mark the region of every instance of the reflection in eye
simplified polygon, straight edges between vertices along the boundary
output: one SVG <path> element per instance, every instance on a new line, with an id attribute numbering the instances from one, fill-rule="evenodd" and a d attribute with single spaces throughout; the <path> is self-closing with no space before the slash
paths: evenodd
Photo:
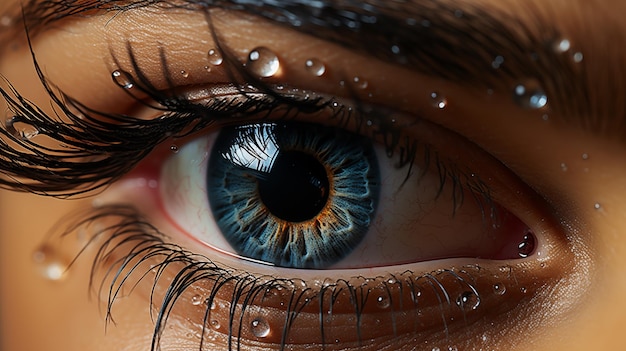
<path id="1" fill-rule="evenodd" d="M 303 268 L 324 268 L 344 258 L 362 239 L 374 217 L 378 198 L 379 176 L 377 163 L 371 144 L 360 138 L 331 129 L 305 125 L 270 124 L 239 127 L 221 131 L 210 159 L 207 184 L 212 211 L 222 232 L 238 253 L 244 256 L 286 267 Z"/>

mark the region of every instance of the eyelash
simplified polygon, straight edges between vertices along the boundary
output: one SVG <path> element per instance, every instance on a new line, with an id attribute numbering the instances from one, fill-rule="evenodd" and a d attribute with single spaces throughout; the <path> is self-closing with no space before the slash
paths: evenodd
<path id="1" fill-rule="evenodd" d="M 376 108 L 366 113 L 366 107 L 357 100 L 353 102 L 354 108 L 341 104 L 334 98 L 288 96 L 279 92 L 276 88 L 244 73 L 243 66 L 220 46 L 234 86 L 238 86 L 240 95 L 230 98 L 211 98 L 207 104 L 198 104 L 176 94 L 164 50 L 159 51 L 164 75 L 171 88 L 166 92 L 158 91 L 143 72 L 129 43 L 127 50 L 134 76 L 119 68 L 116 76 L 132 84 L 135 90 L 146 94 L 154 104 L 136 99 L 140 103 L 164 114 L 152 120 L 142 120 L 128 115 L 110 114 L 93 110 L 59 90 L 46 79 L 31 48 L 35 70 L 58 111 L 56 118 L 49 116 L 10 85 L 10 91 L 0 90 L 14 116 L 0 132 L 23 149 L 19 151 L 4 143 L 0 147 L 1 157 L 19 161 L 2 163 L 3 170 L 9 177 L 0 179 L 1 186 L 42 195 L 63 197 L 82 196 L 113 183 L 133 168 L 159 145 L 171 138 L 181 138 L 201 131 L 216 124 L 237 122 L 248 119 L 283 118 L 330 109 L 330 122 L 337 126 L 356 125 L 356 132 L 362 132 L 367 120 L 373 120 L 378 129 L 372 131 L 372 136 L 383 141 L 388 157 L 397 156 L 396 169 L 406 169 L 405 183 L 411 175 L 418 150 L 423 149 L 424 173 L 435 165 L 440 180 L 439 195 L 448 181 L 453 183 L 452 214 L 463 201 L 463 189 L 469 188 L 484 214 L 496 218 L 488 187 L 478 179 L 472 179 L 452 164 L 442 161 L 429 147 L 407 137 L 403 138 L 386 117 L 379 117 Z M 111 205 L 75 214 L 74 221 L 60 237 L 69 236 L 77 230 L 110 220 L 117 224 L 96 231 L 85 247 L 95 244 L 99 246 L 92 267 L 91 286 L 101 295 L 105 286 L 109 286 L 107 299 L 107 320 L 112 321 L 112 307 L 122 288 L 135 274 L 141 281 L 156 267 L 152 292 L 156 290 L 161 275 L 173 263 L 184 263 L 162 301 L 156 320 L 152 349 L 156 349 L 171 309 L 188 287 L 198 280 L 213 281 L 213 289 L 206 302 L 209 307 L 224 284 L 233 282 L 239 290 L 232 294 L 229 328 L 240 326 L 236 333 L 239 346 L 247 300 L 278 287 L 291 291 L 290 301 L 296 301 L 295 307 L 290 304 L 286 315 L 296 315 L 311 302 L 318 298 L 321 311 L 325 294 L 329 291 L 332 297 L 347 290 L 352 299 L 355 315 L 359 316 L 368 299 L 371 287 L 365 292 L 347 281 L 337 281 L 319 289 L 307 287 L 300 291 L 293 280 L 242 274 L 219 266 L 206 257 L 192 253 L 174 244 L 166 243 L 166 236 L 153 226 L 133 206 Z M 414 296 L 423 284 L 431 286 L 440 305 L 444 329 L 448 333 L 444 304 L 451 304 L 448 293 L 440 279 L 447 274 L 481 299 L 470 272 L 462 270 L 443 270 L 419 276 L 407 271 L 398 277 L 392 276 L 395 283 L 384 277 L 373 278 L 380 282 L 375 287 L 388 292 L 398 287 L 411 290 Z M 49 137 L 64 146 L 53 150 L 40 145 L 21 134 L 15 127 L 19 122 L 29 125 L 38 132 L 37 138 Z M 99 287 L 95 288 L 97 272 L 103 269 L 106 273 Z M 153 262 L 157 257 L 159 262 L 143 273 L 140 269 L 143 263 Z M 290 324 L 286 322 L 281 343 L 283 349 Z M 236 304 L 243 301 L 238 321 Z M 210 318 L 208 308 L 204 328 Z M 12 177 L 32 182 L 13 181 Z M 323 319 L 320 328 L 324 340 Z M 247 84 L 236 83 L 242 78 Z M 263 94 L 262 98 L 255 97 L 258 92 Z M 233 330 L 229 334 L 229 343 L 233 336 Z"/>

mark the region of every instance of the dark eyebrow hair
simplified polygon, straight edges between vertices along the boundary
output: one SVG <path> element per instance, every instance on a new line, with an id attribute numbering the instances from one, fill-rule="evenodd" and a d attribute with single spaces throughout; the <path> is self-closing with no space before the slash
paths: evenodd
<path id="1" fill-rule="evenodd" d="M 510 92 L 512 98 L 515 85 L 533 81 L 542 88 L 549 100 L 550 111 L 567 123 L 579 125 L 598 134 L 626 134 L 624 116 L 626 112 L 626 102 L 611 95 L 611 88 L 622 88 L 625 71 L 618 60 L 607 60 L 608 66 L 592 68 L 602 70 L 601 75 L 589 73 L 591 66 L 586 60 L 578 62 L 554 48 L 564 38 L 539 10 L 529 5 L 520 8 L 526 12 L 512 15 L 478 5 L 450 0 L 368 1 L 344 0 L 182 0 L 178 1 L 154 0 L 96 0 L 74 1 L 52 0 L 30 0 L 24 7 L 24 24 L 35 34 L 50 24 L 69 17 L 98 15 L 101 11 L 125 11 L 148 6 L 204 10 L 216 7 L 247 12 L 376 58 L 401 65 L 426 75 L 438 77 L 466 86 Z M 589 78 L 594 75 L 606 79 L 601 82 Z M 587 52 L 580 48 L 580 58 L 586 57 Z M 572 43 L 579 48 L 588 43 Z"/>

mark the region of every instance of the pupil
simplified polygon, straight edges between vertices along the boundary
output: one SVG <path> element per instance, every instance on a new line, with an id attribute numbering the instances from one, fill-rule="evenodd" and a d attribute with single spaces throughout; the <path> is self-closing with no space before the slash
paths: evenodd
<path id="1" fill-rule="evenodd" d="M 286 151 L 279 154 L 270 172 L 262 178 L 258 178 L 258 188 L 261 199 L 270 212 L 280 219 L 291 222 L 301 222 L 315 217 L 324 207 L 328 199 L 329 183 L 325 167 L 314 157 L 306 153 L 297 151 Z"/>

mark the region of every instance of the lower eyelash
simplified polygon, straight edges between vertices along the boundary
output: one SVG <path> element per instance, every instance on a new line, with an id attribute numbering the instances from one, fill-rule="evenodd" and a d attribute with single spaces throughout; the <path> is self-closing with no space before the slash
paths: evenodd
<path id="1" fill-rule="evenodd" d="M 203 302 L 190 304 L 202 309 L 197 313 L 202 330 L 198 349 L 202 351 L 205 333 L 219 333 L 211 329 L 216 319 L 226 331 L 230 350 L 239 348 L 244 341 L 256 337 L 280 345 L 281 350 L 295 341 L 289 332 L 303 319 L 316 315 L 319 322 L 319 334 L 310 337 L 318 344 L 331 345 L 338 336 L 332 326 L 349 319 L 353 335 L 340 335 L 360 345 L 363 340 L 362 325 L 372 323 L 372 315 L 391 326 L 390 333 L 395 337 L 409 333 L 415 334 L 442 333 L 446 337 L 458 327 L 457 323 L 449 324 L 453 319 L 464 319 L 466 326 L 482 316 L 471 313 L 477 307 L 486 308 L 495 303 L 493 297 L 499 294 L 481 282 L 482 277 L 491 276 L 490 283 L 497 274 L 486 271 L 478 264 L 418 274 L 408 271 L 399 274 L 373 277 L 356 277 L 335 280 L 329 279 L 308 283 L 301 280 L 285 279 L 269 276 L 259 276 L 218 265 L 208 258 L 188 251 L 177 245 L 166 242 L 167 236 L 152 225 L 133 206 L 122 204 L 111 204 L 74 214 L 73 220 L 60 235 L 61 239 L 91 230 L 87 243 L 77 254 L 75 260 L 95 249 L 90 281 L 91 290 L 106 303 L 106 321 L 113 322 L 114 305 L 119 297 L 133 292 L 143 283 L 150 282 L 149 304 L 157 309 L 151 311 L 155 324 L 151 350 L 158 350 L 171 313 L 178 306 L 187 302 L 188 296 L 202 286 L 207 287 L 208 295 L 195 297 Z M 501 282 L 514 292 L 517 283 L 511 267 L 503 266 L 497 270 L 502 274 Z M 259 337 L 254 333 L 254 320 L 274 329 L 273 336 Z M 223 318 L 216 316 L 213 307 L 218 299 L 231 298 L 223 308 L 227 310 Z M 45 245 L 53 246 L 58 234 Z M 440 320 L 433 319 L 433 313 L 439 314 Z M 367 329 L 368 335 L 376 331 Z"/>

